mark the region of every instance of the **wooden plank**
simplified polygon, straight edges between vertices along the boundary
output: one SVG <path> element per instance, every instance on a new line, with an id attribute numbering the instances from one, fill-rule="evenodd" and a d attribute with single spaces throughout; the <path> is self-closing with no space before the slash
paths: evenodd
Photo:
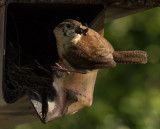
<path id="1" fill-rule="evenodd" d="M 146 10 L 156 7 L 159 7 L 160 5 L 160 4 L 159 0 L 136 0 L 132 1 L 128 0 L 94 0 L 60 0 L 26 0 L 0 0 L 0 6 L 7 2 L 8 3 L 39 3 L 56 4 L 95 4 L 100 4 L 106 6 L 107 8 L 105 15 L 105 19 L 104 21 L 105 23 L 111 21 L 115 19 L 129 15 Z"/>
<path id="2" fill-rule="evenodd" d="M 12 127 L 17 125 L 20 124 L 30 122 L 34 122 L 32 121 L 38 120 L 38 118 L 35 111 L 34 112 L 33 108 L 31 108 L 32 106 L 28 98 L 29 97 L 23 97 L 23 98 L 16 102 L 12 104 L 8 104 L 0 105 L 0 125 L 1 129 L 6 128 Z"/>
<path id="3" fill-rule="evenodd" d="M 5 7 L 4 6 L 0 8 L 0 20 L 1 18 L 0 23 L 0 87 L 2 87 L 2 81 L 3 75 L 2 76 L 3 72 L 2 74 L 3 68 L 3 63 L 4 49 L 3 50 L 4 46 L 4 42 L 3 44 L 4 40 L 4 22 L 3 18 L 4 20 L 5 11 Z M 5 103 L 2 96 L 3 96 L 2 92 L 2 88 L 0 90 L 0 105 L 4 105 Z"/>

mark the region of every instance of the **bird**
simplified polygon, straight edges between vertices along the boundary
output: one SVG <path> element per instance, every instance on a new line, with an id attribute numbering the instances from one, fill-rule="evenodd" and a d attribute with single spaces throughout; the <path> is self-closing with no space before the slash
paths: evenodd
<path id="1" fill-rule="evenodd" d="M 51 85 L 45 86 L 45 82 L 43 87 L 38 86 L 29 88 L 30 90 L 27 92 L 32 104 L 35 108 L 42 122 L 46 123 L 50 121 L 61 117 L 67 114 L 71 114 L 83 108 L 88 107 L 92 104 L 92 99 L 95 81 L 98 70 L 97 69 L 107 68 L 111 68 L 115 67 L 117 63 L 130 63 L 145 64 L 147 61 L 147 53 L 143 51 L 114 51 L 113 45 L 102 36 L 97 33 L 97 32 L 86 26 L 84 26 L 79 22 L 75 20 L 71 19 L 67 19 L 60 23 L 55 27 L 53 31 L 56 39 L 57 44 L 57 48 L 59 59 L 52 68 L 54 70 L 52 74 Z M 39 66 L 44 70 L 40 64 Z"/>
<path id="2" fill-rule="evenodd" d="M 61 60 L 65 62 L 69 63 L 70 66 L 78 71 L 82 71 L 80 72 L 85 73 L 88 71 L 96 69 L 108 68 L 112 68 L 116 66 L 116 64 L 125 63 L 146 64 L 147 62 L 147 53 L 144 51 L 137 50 L 131 51 L 114 51 L 114 49 L 110 42 L 102 36 L 92 29 L 85 26 L 80 22 L 72 19 L 66 19 L 55 27 L 53 31 L 54 34 L 56 39 L 57 45 L 58 54 Z M 56 66 L 57 70 L 59 69 Z"/>

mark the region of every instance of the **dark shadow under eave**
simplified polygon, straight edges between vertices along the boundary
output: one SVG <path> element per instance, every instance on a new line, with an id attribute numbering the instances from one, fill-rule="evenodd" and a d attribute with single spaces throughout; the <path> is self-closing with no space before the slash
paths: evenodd
<path id="1" fill-rule="evenodd" d="M 56 25 L 62 21 L 69 18 L 78 20 L 79 21 L 83 23 L 87 23 L 89 25 L 91 22 L 98 14 L 103 8 L 103 6 L 101 5 L 63 5 L 41 4 L 13 4 L 13 3 L 8 6 L 7 13 L 7 30 L 6 41 L 11 41 L 18 50 L 19 51 L 20 63 L 22 65 L 30 65 L 31 62 L 32 64 L 32 60 L 36 60 L 46 68 L 51 71 L 51 66 L 54 62 L 58 60 L 58 56 L 57 51 L 55 38 L 53 34 L 53 30 Z"/>

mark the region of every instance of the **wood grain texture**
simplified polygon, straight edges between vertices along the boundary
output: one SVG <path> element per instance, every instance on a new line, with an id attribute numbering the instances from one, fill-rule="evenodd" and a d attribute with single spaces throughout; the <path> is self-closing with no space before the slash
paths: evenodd
<path id="1" fill-rule="evenodd" d="M 31 2 L 48 3 L 59 3 L 64 4 L 62 3 L 77 4 L 106 4 L 115 3 L 117 6 L 118 4 L 124 6 L 128 5 L 126 6 L 130 5 L 128 6 L 137 5 L 141 5 L 154 6 L 158 6 L 159 4 L 159 0 L 134 0 L 130 1 L 132 0 L 77 0 L 79 1 L 75 0 L 46 0 L 48 1 L 44 0 L 1 0 L 2 2 L 5 1 L 16 2 L 20 3 L 25 2 L 25 3 L 28 2 L 32 3 Z"/>
<path id="2" fill-rule="evenodd" d="M 160 5 L 160 4 L 159 0 L 131 0 L 133 1 L 127 0 L 77 0 L 79 1 L 75 0 L 41 0 L 0 0 L 0 6 L 7 2 L 8 3 L 38 3 L 55 4 L 95 4 L 100 4 L 106 6 L 107 8 L 105 12 L 105 19 L 104 21 L 105 23 L 111 21 L 115 19 L 129 15 L 146 10 L 156 7 L 159 7 Z"/>
<path id="3" fill-rule="evenodd" d="M 35 111 L 34 111 L 30 102 L 29 101 L 28 97 L 25 97 L 21 99 L 13 104 L 9 104 L 1 105 L 0 108 L 0 128 L 3 129 L 15 126 L 18 124 L 26 123 L 28 122 L 32 122 L 36 120 L 38 120 L 38 118 Z"/>
<path id="4" fill-rule="evenodd" d="M 5 103 L 3 99 L 2 86 L 3 72 L 2 74 L 3 67 L 3 63 L 4 49 L 3 50 L 4 46 L 3 42 L 4 40 L 4 20 L 0 20 L 0 88 L 1 86 L 0 93 L 0 105 L 4 105 Z M 3 7 L 1 7 L 0 10 L 0 19 L 4 19 L 5 8 Z"/>

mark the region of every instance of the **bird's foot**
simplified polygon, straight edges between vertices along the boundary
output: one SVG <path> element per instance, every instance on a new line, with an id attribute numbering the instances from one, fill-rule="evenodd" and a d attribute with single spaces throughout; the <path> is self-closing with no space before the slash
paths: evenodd
<path id="1" fill-rule="evenodd" d="M 70 70 L 62 67 L 60 64 L 56 63 L 54 64 L 56 65 L 52 66 L 52 70 L 58 71 L 65 72 L 69 75 L 71 72 L 77 73 L 81 73 L 81 72 L 74 70 Z"/>

